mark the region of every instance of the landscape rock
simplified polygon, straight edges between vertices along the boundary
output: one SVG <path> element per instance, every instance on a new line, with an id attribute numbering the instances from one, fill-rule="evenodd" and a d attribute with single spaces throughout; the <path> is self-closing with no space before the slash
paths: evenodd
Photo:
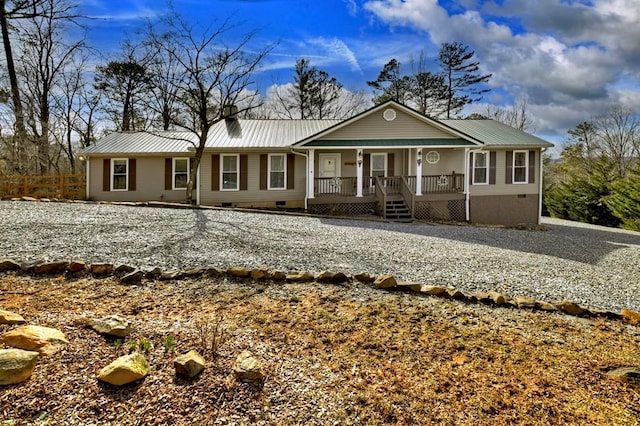
<path id="1" fill-rule="evenodd" d="M 331 283 L 340 284 L 349 281 L 349 279 L 345 273 L 340 272 L 323 271 L 316 275 L 315 280 L 320 283 Z"/>
<path id="2" fill-rule="evenodd" d="M 313 281 L 315 277 L 314 276 L 311 272 L 305 271 L 293 271 L 286 275 L 286 281 L 293 282 L 308 282 Z"/>
<path id="3" fill-rule="evenodd" d="M 149 372 L 149 366 L 144 356 L 137 352 L 120 357 L 100 370 L 97 376 L 98 380 L 117 386 L 125 385 L 141 379 L 147 376 Z"/>
<path id="4" fill-rule="evenodd" d="M 184 278 L 184 274 L 182 271 L 178 270 L 171 270 L 169 271 L 165 271 L 160 275 L 160 279 L 161 281 L 170 280 L 178 280 Z"/>
<path id="5" fill-rule="evenodd" d="M 377 277 L 376 278 L 374 282 L 374 286 L 377 288 L 381 289 L 392 288 L 396 286 L 397 284 L 396 278 L 393 275 L 389 274 L 384 274 Z"/>
<path id="6" fill-rule="evenodd" d="M 619 367 L 609 371 L 608 370 L 606 374 L 612 377 L 623 381 L 640 385 L 640 368 L 630 366 L 632 367 Z"/>
<path id="7" fill-rule="evenodd" d="M 411 282 L 397 282 L 397 287 L 401 289 L 407 289 L 417 293 L 420 293 L 422 288 L 422 284 L 421 283 Z"/>
<path id="8" fill-rule="evenodd" d="M 244 382 L 252 383 L 260 381 L 264 379 L 264 375 L 261 363 L 254 357 L 250 351 L 245 350 L 238 355 L 232 369 L 237 380 Z"/>
<path id="9" fill-rule="evenodd" d="M 94 275 L 107 275 L 112 274 L 114 269 L 114 265 L 110 263 L 92 263 L 90 266 L 90 272 Z"/>
<path id="10" fill-rule="evenodd" d="M 31 375 L 35 368 L 39 354 L 33 351 L 27 351 L 19 349 L 0 349 L 0 385 L 7 385 L 19 383 L 28 379 Z"/>
<path id="11" fill-rule="evenodd" d="M 542 301 L 537 300 L 535 304 L 537 309 L 538 309 L 551 312 L 559 310 L 558 309 L 554 304 L 543 301 Z"/>
<path id="12" fill-rule="evenodd" d="M 640 313 L 627 309 L 623 309 L 620 313 L 622 317 L 624 320 L 633 324 L 640 324 Z"/>
<path id="13" fill-rule="evenodd" d="M 259 281 L 267 279 L 269 276 L 269 271 L 267 267 L 257 267 L 253 269 L 252 269 L 250 273 L 251 278 L 255 281 Z"/>
<path id="14" fill-rule="evenodd" d="M 192 350 L 187 353 L 183 355 L 176 357 L 174 361 L 174 366 L 176 374 L 184 376 L 190 378 L 194 377 L 200 373 L 205 367 L 205 360 L 196 350 Z"/>
<path id="15" fill-rule="evenodd" d="M 5 310 L 0 309 L 0 324 L 22 324 L 26 323 L 26 322 L 22 316 L 13 312 Z"/>
<path id="16" fill-rule="evenodd" d="M 465 293 L 458 289 L 452 288 L 447 289 L 447 291 L 449 297 L 455 300 L 467 300 L 467 296 Z"/>
<path id="17" fill-rule="evenodd" d="M 0 336 L 0 341 L 9 346 L 30 351 L 35 351 L 45 355 L 51 355 L 58 351 L 63 345 L 68 343 L 64 334 L 59 330 L 47 327 L 32 325 L 27 325 L 9 331 Z"/>
<path id="18" fill-rule="evenodd" d="M 74 260 L 69 263 L 68 269 L 70 273 L 76 273 L 83 272 L 87 270 L 87 263 L 81 260 Z"/>
<path id="19" fill-rule="evenodd" d="M 513 298 L 513 301 L 517 307 L 522 309 L 523 308 L 532 309 L 536 307 L 536 301 L 533 297 L 525 296 L 518 295 Z"/>
<path id="20" fill-rule="evenodd" d="M 246 278 L 250 277 L 251 273 L 247 268 L 238 266 L 232 266 L 227 269 L 227 273 L 231 276 L 237 278 Z"/>
<path id="21" fill-rule="evenodd" d="M 509 300 L 508 296 L 506 295 L 492 290 L 492 291 L 487 292 L 488 295 L 496 306 L 506 305 Z"/>
<path id="22" fill-rule="evenodd" d="M 270 272 L 270 278 L 276 281 L 282 281 L 286 280 L 287 276 L 284 272 L 276 270 Z"/>
<path id="23" fill-rule="evenodd" d="M 366 284 L 371 283 L 375 280 L 375 276 L 365 273 L 359 273 L 355 275 L 354 274 L 354 278 L 360 282 Z"/>
<path id="24" fill-rule="evenodd" d="M 89 322 L 89 326 L 98 333 L 118 337 L 125 337 L 131 334 L 131 324 L 129 320 L 119 315 L 115 314 L 116 315 L 111 315 L 98 319 L 94 319 Z"/>
<path id="25" fill-rule="evenodd" d="M 447 293 L 447 288 L 441 286 L 427 285 L 422 285 L 420 289 L 420 293 L 436 296 L 442 296 L 449 293 Z"/>
<path id="26" fill-rule="evenodd" d="M 559 310 L 569 315 L 576 316 L 580 316 L 589 312 L 574 302 L 567 300 L 565 300 L 555 305 Z"/>
<path id="27" fill-rule="evenodd" d="M 223 275 L 224 275 L 224 271 L 222 269 L 213 267 L 215 268 L 208 268 L 204 270 L 204 275 L 208 276 L 209 277 L 219 277 Z"/>
<path id="28" fill-rule="evenodd" d="M 124 284 L 131 284 L 140 283 L 144 277 L 144 273 L 140 270 L 136 270 L 134 271 L 129 273 L 125 275 L 120 278 L 120 282 Z"/>
<path id="29" fill-rule="evenodd" d="M 33 274 L 40 275 L 46 275 L 64 273 L 70 263 L 67 261 L 56 261 L 54 262 L 47 262 L 39 263 L 32 268 L 31 271 Z"/>
<path id="30" fill-rule="evenodd" d="M 17 262 L 11 259 L 0 259 L 0 272 L 16 270 L 20 270 L 21 269 L 21 265 Z"/>
<path id="31" fill-rule="evenodd" d="M 203 268 L 192 268 L 184 271 L 183 272 L 185 277 L 199 277 L 203 275 L 205 271 Z"/>
<path id="32" fill-rule="evenodd" d="M 132 272 L 136 270 L 137 269 L 129 265 L 123 264 L 121 264 L 114 268 L 113 273 L 116 275 L 124 275 Z"/>

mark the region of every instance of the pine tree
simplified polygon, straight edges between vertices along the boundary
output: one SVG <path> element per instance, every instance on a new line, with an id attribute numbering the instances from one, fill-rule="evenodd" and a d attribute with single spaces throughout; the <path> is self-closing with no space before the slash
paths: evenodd
<path id="1" fill-rule="evenodd" d="M 605 202 L 614 215 L 622 221 L 621 227 L 626 229 L 640 231 L 640 163 L 636 168 L 629 171 L 629 175 L 625 179 L 616 181 L 612 185 L 612 194 L 605 198 Z"/>

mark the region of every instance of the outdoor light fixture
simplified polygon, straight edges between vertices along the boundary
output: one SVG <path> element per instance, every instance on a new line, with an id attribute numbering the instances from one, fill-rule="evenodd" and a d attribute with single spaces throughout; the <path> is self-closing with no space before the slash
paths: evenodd
<path id="1" fill-rule="evenodd" d="M 417 165 L 420 166 L 422 162 L 422 152 L 423 151 L 419 150 L 417 152 Z"/>
<path id="2" fill-rule="evenodd" d="M 358 151 L 358 155 L 357 153 L 358 158 L 357 162 L 358 166 L 361 166 L 362 164 L 362 151 Z"/>
<path id="3" fill-rule="evenodd" d="M 85 156 L 81 155 L 79 157 L 78 155 L 78 160 L 80 161 L 84 161 L 86 160 Z"/>

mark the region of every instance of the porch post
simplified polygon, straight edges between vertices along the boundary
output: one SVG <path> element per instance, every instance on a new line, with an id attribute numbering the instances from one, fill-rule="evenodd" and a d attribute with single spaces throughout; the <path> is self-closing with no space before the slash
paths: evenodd
<path id="1" fill-rule="evenodd" d="M 417 147 L 416 152 L 416 165 L 417 163 L 416 172 L 416 196 L 421 196 L 422 194 L 422 149 Z"/>
<path id="2" fill-rule="evenodd" d="M 314 199 L 314 164 L 315 166 L 314 160 L 315 150 L 311 149 L 308 151 L 307 166 L 308 164 L 307 170 L 308 168 L 307 179 L 307 199 Z"/>
<path id="3" fill-rule="evenodd" d="M 469 148 L 465 148 L 464 155 L 464 183 L 465 205 L 465 219 L 468 223 L 470 220 L 470 187 L 469 182 L 471 178 L 468 174 L 472 173 L 469 169 L 470 153 L 471 152 Z"/>
<path id="4" fill-rule="evenodd" d="M 356 197 L 363 197 L 363 150 L 358 148 L 356 153 L 357 163 L 357 178 Z"/>

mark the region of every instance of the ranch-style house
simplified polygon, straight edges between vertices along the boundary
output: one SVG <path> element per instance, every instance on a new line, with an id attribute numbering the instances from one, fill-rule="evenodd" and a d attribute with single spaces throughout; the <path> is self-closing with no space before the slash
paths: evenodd
<path id="1" fill-rule="evenodd" d="M 214 125 L 209 134 L 198 171 L 193 202 L 197 205 L 229 207 L 302 209 L 318 214 L 365 215 L 375 214 L 390 220 L 466 221 L 479 224 L 515 225 L 521 223 L 539 223 L 541 212 L 542 170 L 542 152 L 554 145 L 536 137 L 492 120 L 435 120 L 394 101 L 387 101 L 347 120 L 302 120 L 240 119 L 232 115 Z M 170 131 L 166 132 L 119 132 L 108 135 L 82 151 L 87 170 L 87 197 L 94 200 L 183 202 L 196 139 L 191 132 Z"/>

